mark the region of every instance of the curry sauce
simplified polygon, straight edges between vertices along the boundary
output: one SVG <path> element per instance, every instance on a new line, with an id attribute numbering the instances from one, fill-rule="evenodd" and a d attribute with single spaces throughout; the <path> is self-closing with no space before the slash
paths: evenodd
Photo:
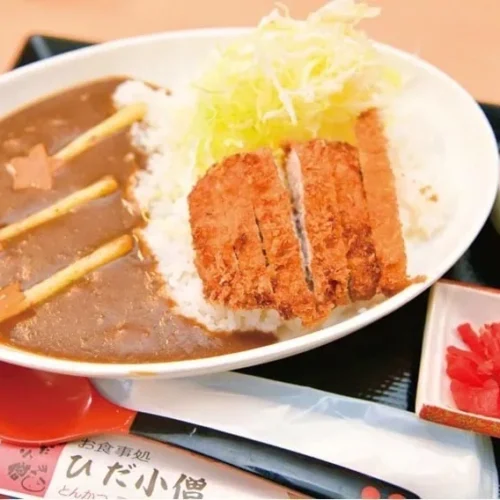
<path id="1" fill-rule="evenodd" d="M 127 129 L 101 141 L 71 160 L 54 174 L 53 185 L 51 190 L 25 189 L 16 191 L 12 187 L 12 178 L 5 166 L 12 158 L 25 155 L 37 144 L 43 143 L 49 155 L 53 154 L 85 131 L 113 114 L 112 93 L 126 79 L 112 78 L 82 85 L 51 96 L 0 120 L 0 227 L 16 222 L 76 191 L 86 187 L 107 175 L 114 175 L 121 189 L 105 197 L 90 202 L 69 214 L 42 225 L 8 242 L 0 252 L 0 288 L 17 281 L 25 289 L 43 280 L 112 239 L 143 225 L 142 217 L 125 198 L 126 189 L 137 170 L 144 168 L 146 159 L 132 147 Z M 0 324 L 0 341 L 18 348 L 69 359 L 106 362 L 131 362 L 168 361 L 201 358 L 245 350 L 269 344 L 276 340 L 272 335 L 255 333 L 212 334 L 188 320 L 174 314 L 168 300 L 162 294 L 163 284 L 154 259 L 147 250 L 137 245 L 131 253 L 91 273 L 59 294 L 36 307 Z"/>

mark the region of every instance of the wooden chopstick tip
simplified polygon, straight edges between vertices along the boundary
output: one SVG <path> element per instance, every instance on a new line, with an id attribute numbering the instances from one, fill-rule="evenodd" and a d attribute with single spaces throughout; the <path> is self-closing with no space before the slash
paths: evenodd
<path id="1" fill-rule="evenodd" d="M 120 109 L 112 115 L 77 137 L 65 147 L 52 156 L 48 155 L 44 144 L 37 144 L 24 156 L 15 157 L 7 162 L 6 168 L 13 179 L 13 189 L 18 190 L 30 188 L 45 190 L 53 189 L 53 174 L 68 161 L 95 145 L 99 141 L 131 125 L 135 122 L 140 121 L 145 117 L 147 110 L 146 104 L 141 102 L 132 104 Z"/>
<path id="2" fill-rule="evenodd" d="M 8 240 L 39 226 L 65 215 L 77 208 L 96 199 L 106 196 L 116 190 L 119 186 L 117 180 L 113 177 L 108 175 L 91 185 L 73 193 L 46 208 L 34 213 L 26 218 L 7 226 L 0 228 L 0 242 Z"/>
<path id="3" fill-rule="evenodd" d="M 0 289 L 0 322 L 4 321 L 21 313 L 26 310 L 38 305 L 55 295 L 95 270 L 129 253 L 134 248 L 134 238 L 127 233 L 105 244 L 89 254 L 27 290 L 23 292 L 17 282 Z"/>
<path id="4" fill-rule="evenodd" d="M 85 132 L 65 147 L 56 153 L 54 157 L 61 160 L 67 161 L 73 158 L 88 149 L 101 140 L 116 133 L 121 130 L 144 118 L 148 107 L 143 103 L 135 103 L 120 109 L 112 115 Z"/>

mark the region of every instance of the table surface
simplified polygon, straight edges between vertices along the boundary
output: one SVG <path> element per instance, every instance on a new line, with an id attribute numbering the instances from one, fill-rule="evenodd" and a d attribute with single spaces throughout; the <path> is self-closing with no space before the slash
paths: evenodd
<path id="1" fill-rule="evenodd" d="M 41 0 L 1 0 L 0 72 L 10 68 L 26 38 L 34 34 L 48 34 L 97 42 L 145 33 L 196 27 L 252 25 L 273 8 L 274 0 Z M 380 18 L 364 23 L 368 33 L 379 40 L 418 54 L 449 73 L 472 93 L 477 100 L 500 104 L 500 58 L 497 52 L 500 47 L 500 31 L 497 27 L 500 19 L 500 0 L 372 0 L 370 4 L 382 7 Z M 283 0 L 295 16 L 302 16 L 324 4 L 325 0 Z"/>

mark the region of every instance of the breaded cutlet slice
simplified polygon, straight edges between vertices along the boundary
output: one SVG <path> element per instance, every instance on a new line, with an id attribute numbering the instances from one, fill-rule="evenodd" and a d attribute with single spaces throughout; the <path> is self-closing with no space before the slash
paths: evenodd
<path id="1" fill-rule="evenodd" d="M 328 312 L 338 305 L 343 305 L 349 303 L 348 287 L 349 271 L 343 235 L 341 215 L 337 197 L 335 166 L 335 157 L 327 141 L 319 139 L 287 146 L 289 152 L 287 164 L 288 183 L 290 187 L 301 230 L 307 264 L 310 271 L 315 296 L 320 310 Z"/>
<path id="2" fill-rule="evenodd" d="M 231 299 L 237 301 L 242 300 L 245 296 L 244 290 L 239 275 L 238 263 L 234 251 L 229 231 L 222 232 L 221 228 L 226 224 L 225 219 L 226 212 L 224 203 L 217 202 L 224 189 L 224 178 L 222 169 L 216 166 L 211 169 L 209 173 L 198 182 L 188 197 L 193 243 L 195 254 L 195 264 L 203 284 L 204 294 L 209 301 L 225 304 Z"/>
<path id="3" fill-rule="evenodd" d="M 399 214 L 394 175 L 392 171 L 388 154 L 387 142 L 379 112 L 374 108 L 361 114 L 356 122 L 355 130 L 360 160 L 361 169 L 376 252 L 381 268 L 380 290 L 386 295 L 392 295 L 404 289 L 409 283 L 406 272 L 407 260 Z"/>
<path id="4" fill-rule="evenodd" d="M 346 143 L 332 142 L 329 146 L 335 168 L 335 181 L 338 205 L 342 223 L 344 243 L 346 247 L 346 256 L 350 273 L 349 286 L 349 292 L 351 301 L 368 300 L 374 297 L 377 292 L 380 275 L 380 268 L 375 250 L 368 210 L 357 149 Z"/>
<path id="5" fill-rule="evenodd" d="M 209 301 L 221 304 L 233 309 L 244 309 L 267 308 L 274 306 L 273 292 L 260 239 L 259 231 L 254 214 L 250 190 L 245 173 L 245 168 L 256 168 L 260 160 L 256 154 L 242 154 L 232 156 L 211 168 L 192 190 L 188 198 L 196 266 L 203 283 L 205 296 Z"/>
<path id="6" fill-rule="evenodd" d="M 276 308 L 285 319 L 299 317 L 306 326 L 318 321 L 318 315 L 313 294 L 308 287 L 300 247 L 293 220 L 293 209 L 289 193 L 285 183 L 282 179 L 271 150 L 263 149 L 258 152 L 260 159 L 257 169 L 254 165 L 247 164 L 246 174 L 252 187 L 252 196 L 255 213 L 262 239 L 263 247 L 267 260 L 274 292 Z"/>

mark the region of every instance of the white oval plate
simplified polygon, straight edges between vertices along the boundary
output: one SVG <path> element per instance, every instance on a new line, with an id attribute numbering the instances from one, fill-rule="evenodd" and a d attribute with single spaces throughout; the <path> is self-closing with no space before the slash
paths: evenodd
<path id="1" fill-rule="evenodd" d="M 340 323 L 306 335 L 267 346 L 238 353 L 209 358 L 176 362 L 135 364 L 108 364 L 68 361 L 30 353 L 0 345 L 0 360 L 44 370 L 95 377 L 119 378 L 192 376 L 211 372 L 231 370 L 267 362 L 312 349 L 350 334 L 394 311 L 421 293 L 442 276 L 460 257 L 474 240 L 491 212 L 498 185 L 498 153 L 495 138 L 486 118 L 472 97 L 454 81 L 437 69 L 413 56 L 392 48 L 380 45 L 380 50 L 398 65 L 412 72 L 415 77 L 410 90 L 421 103 L 411 108 L 424 129 L 430 129 L 442 156 L 440 164 L 450 172 L 449 181 L 457 192 L 452 204 L 452 215 L 443 231 L 415 253 L 414 269 L 427 275 L 426 281 L 410 288 L 372 308 Z M 243 33 L 246 29 L 210 29 L 164 33 L 116 41 L 80 50 L 37 63 L 0 76 L 0 116 L 41 97 L 85 81 L 112 75 L 125 75 L 154 82 L 175 90 L 193 77 L 214 45 L 228 40 Z M 401 324 L 401 335 L 406 334 Z"/>

